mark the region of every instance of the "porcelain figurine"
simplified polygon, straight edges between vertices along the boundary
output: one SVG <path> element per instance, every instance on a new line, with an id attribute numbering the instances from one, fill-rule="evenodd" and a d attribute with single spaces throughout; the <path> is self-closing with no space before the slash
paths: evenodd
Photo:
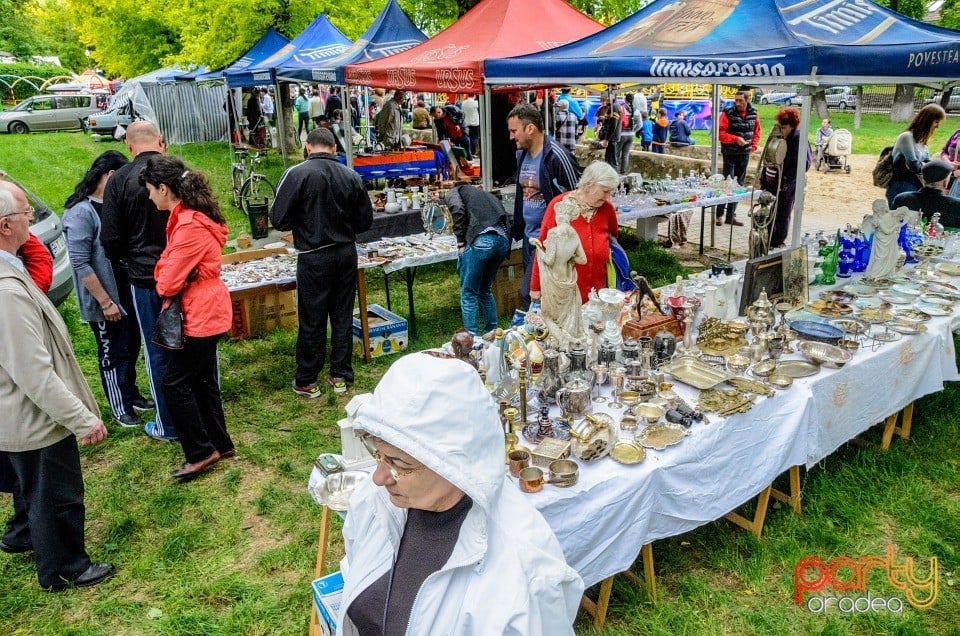
<path id="1" fill-rule="evenodd" d="M 893 274 L 897 269 L 897 262 L 900 255 L 900 248 L 898 241 L 906 210 L 905 206 L 894 210 L 889 209 L 884 199 L 876 199 L 873 205 L 873 219 L 874 233 L 869 262 L 865 271 L 865 276 L 874 279 L 884 278 Z"/>
<path id="2" fill-rule="evenodd" d="M 588 261 L 579 237 L 570 224 L 579 213 L 579 208 L 569 197 L 555 204 L 557 225 L 548 231 L 542 243 L 536 239 L 531 239 L 530 243 L 535 246 L 541 286 L 541 314 L 550 329 L 560 341 L 563 348 L 571 340 L 583 337 L 584 333 L 579 289 L 577 285 L 576 265 L 583 265 Z"/>

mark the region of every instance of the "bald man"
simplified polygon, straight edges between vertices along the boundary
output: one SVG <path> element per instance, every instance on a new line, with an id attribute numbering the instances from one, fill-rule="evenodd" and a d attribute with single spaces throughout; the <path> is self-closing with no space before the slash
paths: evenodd
<path id="1" fill-rule="evenodd" d="M 177 436 L 162 391 L 162 380 L 167 364 L 167 351 L 152 342 L 151 337 L 154 325 L 161 309 L 161 300 L 155 289 L 154 268 L 166 244 L 166 227 L 169 211 L 159 211 L 149 198 L 146 187 L 140 183 L 139 177 L 149 158 L 166 152 L 162 135 L 155 125 L 146 121 L 137 121 L 128 126 L 125 140 L 126 146 L 134 158 L 132 162 L 118 169 L 108 181 L 104 194 L 100 240 L 112 263 L 118 286 L 129 285 L 132 293 L 131 306 L 123 308 L 137 318 L 145 349 L 145 359 L 151 393 L 156 405 L 156 420 L 145 423 L 145 431 L 151 437 L 165 441 L 177 441 Z"/>

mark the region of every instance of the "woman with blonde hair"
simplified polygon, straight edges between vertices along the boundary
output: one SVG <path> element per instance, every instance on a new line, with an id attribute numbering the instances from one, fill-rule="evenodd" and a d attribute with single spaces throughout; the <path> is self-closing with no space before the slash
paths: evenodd
<path id="1" fill-rule="evenodd" d="M 619 185 L 619 176 L 615 168 L 602 161 L 594 161 L 584 171 L 575 189 L 555 197 L 548 205 L 541 224 L 539 241 L 545 244 L 550 230 L 557 226 L 557 205 L 562 202 L 573 205 L 570 224 L 579 237 L 586 259 L 585 263 L 576 264 L 577 280 L 581 303 L 586 301 L 590 290 L 607 287 L 607 264 L 610 258 L 610 240 L 618 235 L 618 222 L 615 210 L 609 198 Z M 541 296 L 541 283 L 539 267 L 535 260 L 531 278 L 531 298 L 538 301 Z"/>

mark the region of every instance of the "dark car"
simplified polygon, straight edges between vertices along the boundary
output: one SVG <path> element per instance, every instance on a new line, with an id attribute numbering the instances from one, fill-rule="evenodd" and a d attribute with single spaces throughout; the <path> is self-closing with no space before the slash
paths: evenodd
<path id="1" fill-rule="evenodd" d="M 62 303 L 69 295 L 73 288 L 69 258 L 67 252 L 66 239 L 59 216 L 52 211 L 47 205 L 27 188 L 0 169 L 0 178 L 15 184 L 25 192 L 28 201 L 34 209 L 34 219 L 30 229 L 49 249 L 53 258 L 53 279 L 51 287 L 47 294 L 48 298 L 56 305 Z"/>

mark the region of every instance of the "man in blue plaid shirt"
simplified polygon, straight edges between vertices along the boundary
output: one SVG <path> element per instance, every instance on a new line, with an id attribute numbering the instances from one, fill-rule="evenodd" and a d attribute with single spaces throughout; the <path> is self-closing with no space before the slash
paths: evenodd
<path id="1" fill-rule="evenodd" d="M 555 128 L 555 137 L 559 143 L 572 152 L 574 151 L 577 141 L 578 123 L 578 119 L 574 114 L 569 111 L 569 104 L 565 101 L 559 101 L 557 104 Z"/>

